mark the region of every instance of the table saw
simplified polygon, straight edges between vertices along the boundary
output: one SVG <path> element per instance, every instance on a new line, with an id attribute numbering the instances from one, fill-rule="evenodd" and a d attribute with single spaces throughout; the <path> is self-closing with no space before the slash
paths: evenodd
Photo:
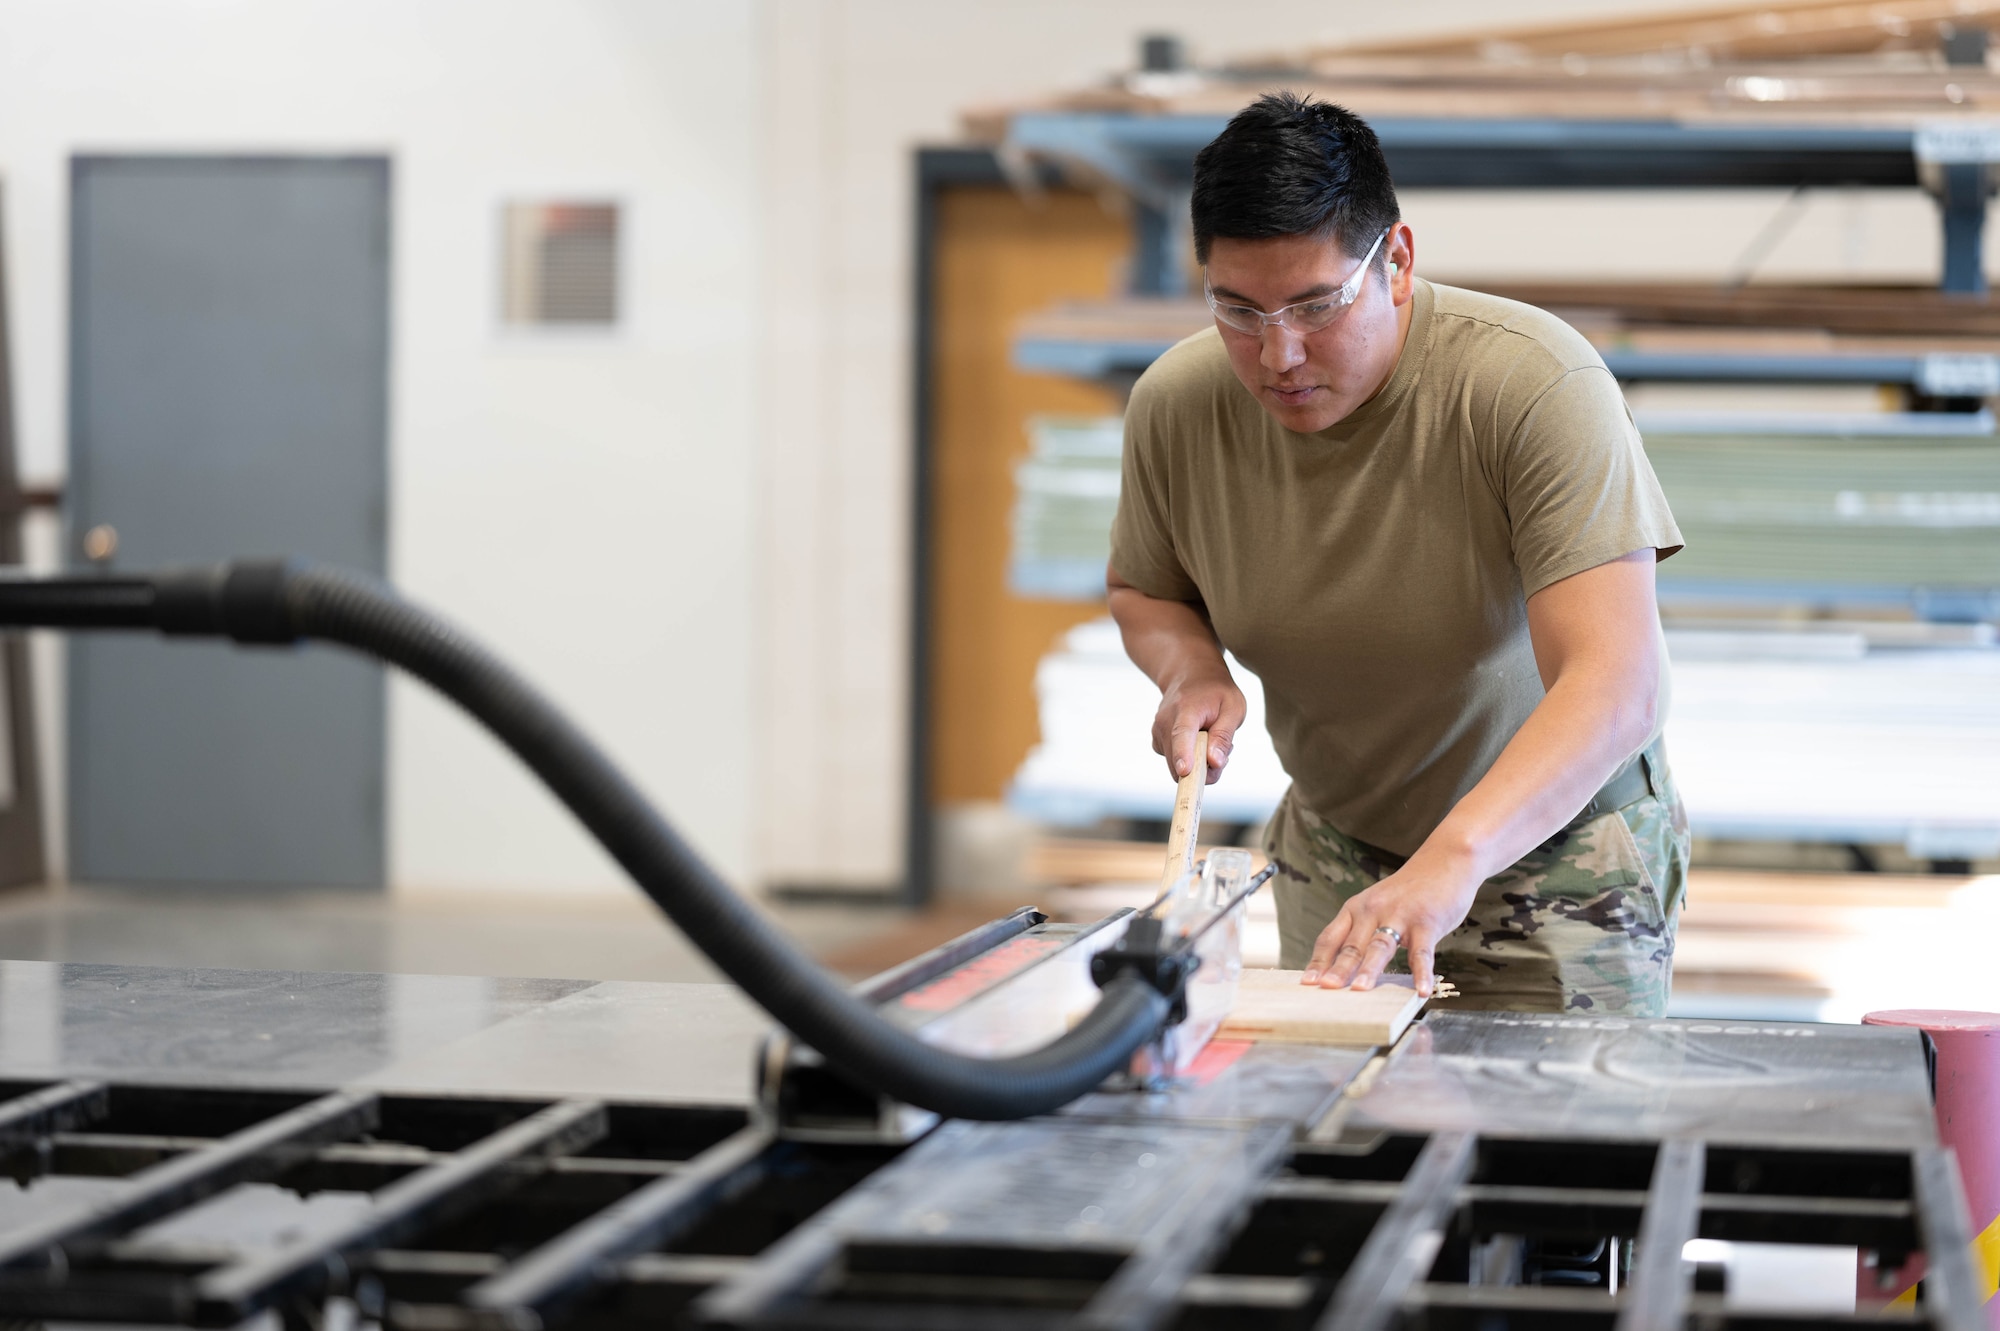
<path id="1" fill-rule="evenodd" d="M 225 1327 L 272 1315 L 289 1327 L 454 1331 L 690 1327 L 1795 1327 L 1851 1325 L 1851 1319 L 1732 1318 L 1681 1258 L 1692 1237 L 1855 1246 L 1892 1271 L 1916 1253 L 1932 1263 L 1913 1326 L 1981 1326 L 1955 1166 L 1935 1142 L 1921 1036 L 1901 1030 L 1795 1024 L 1619 1020 L 1432 1011 L 1391 1050 L 1218 1042 L 1170 1090 L 1100 1090 L 1053 1114 L 1005 1124 L 944 1120 L 862 1094 L 787 1054 L 765 1018 L 729 986 L 192 970 L 0 963 L 0 1135 L 13 1181 L 0 1186 L 0 1319 Z M 917 1021 L 976 1030 L 1089 950 L 1106 927 L 1057 924 L 1024 910 L 872 983 L 874 1000 Z M 1581 1250 L 1612 1239 L 1591 1283 L 1528 1284 L 1520 1255 L 1542 1241 Z"/>
<path id="2" fill-rule="evenodd" d="M 1923 1036 L 1907 1029 L 1430 1011 L 1388 1048 L 1215 1041 L 1155 1077 L 1129 1074 L 1184 1021 L 1190 958 L 1146 915 L 1125 911 L 1079 925 L 1023 909 L 851 989 L 832 982 L 713 877 L 589 744 L 517 677 L 378 585 L 288 566 L 237 566 L 167 576 L 0 582 L 0 625 L 203 632 L 247 643 L 336 640 L 413 670 L 483 721 L 553 789 L 738 986 L 239 972 L 0 962 L 0 1323 L 401 1331 L 608 1331 L 618 1327 L 925 1328 L 1808 1328 L 1876 1321 L 1973 1331 L 1984 1295 L 1953 1157 L 1936 1143 Z M 1856 1314 L 1743 1313 L 1685 1255 L 1696 1238 L 1853 1249 L 1864 1291 L 1896 1291 L 1922 1262 L 1921 1297 L 1863 1298 Z"/>

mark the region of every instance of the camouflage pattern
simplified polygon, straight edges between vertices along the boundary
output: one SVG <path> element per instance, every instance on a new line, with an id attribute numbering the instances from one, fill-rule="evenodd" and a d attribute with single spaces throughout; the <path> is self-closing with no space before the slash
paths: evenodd
<path id="1" fill-rule="evenodd" d="M 1658 743 L 1647 751 L 1656 792 L 1623 809 L 1566 828 L 1480 888 L 1467 920 L 1436 949 L 1436 974 L 1455 983 L 1463 996 L 1449 1001 L 1454 1008 L 1656 1017 L 1664 1015 L 1670 985 L 1675 926 L 1685 889 L 1690 840 L 1685 813 Z M 1347 899 L 1401 867 L 1405 859 L 1348 837 L 1288 797 L 1266 832 L 1266 850 L 1280 869 L 1274 879 L 1281 938 L 1281 967 L 1303 969 L 1318 935 Z M 1407 957 L 1399 950 L 1389 969 L 1407 972 Z"/>

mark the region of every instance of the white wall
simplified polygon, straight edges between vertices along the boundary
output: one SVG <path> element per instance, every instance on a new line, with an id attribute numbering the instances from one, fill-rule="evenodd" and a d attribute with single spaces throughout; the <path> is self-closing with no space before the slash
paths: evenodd
<path id="1" fill-rule="evenodd" d="M 66 160 L 73 151 L 368 151 L 393 157 L 395 213 L 390 443 L 392 576 L 411 593 L 454 615 L 549 688 L 733 876 L 750 875 L 752 612 L 753 389 L 758 11 L 752 5 L 640 0 L 0 0 L 0 177 L 4 182 L 23 468 L 33 478 L 59 478 L 64 462 Z M 391 877 L 397 884 L 623 888 L 620 876 L 563 813 L 483 737 L 414 685 L 392 686 L 389 736 Z M 630 325 L 611 337 L 511 338 L 496 331 L 496 207 L 508 195 L 574 190 L 625 200 Z"/>

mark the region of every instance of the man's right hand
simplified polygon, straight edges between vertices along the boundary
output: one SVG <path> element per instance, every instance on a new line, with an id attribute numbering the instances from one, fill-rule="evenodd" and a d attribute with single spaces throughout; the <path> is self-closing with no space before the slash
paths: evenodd
<path id="1" fill-rule="evenodd" d="M 1219 671 L 1203 671 L 1166 689 L 1152 727 L 1153 749 L 1167 758 L 1170 771 L 1177 781 L 1192 767 L 1198 732 L 1209 731 L 1206 783 L 1214 784 L 1227 764 L 1235 735 L 1248 713 L 1245 698 L 1227 670 L 1218 660 Z"/>
<path id="2" fill-rule="evenodd" d="M 1221 646 L 1203 608 L 1195 603 L 1165 600 L 1146 595 L 1110 569 L 1106 570 L 1109 607 L 1130 658 L 1163 690 L 1152 733 L 1153 748 L 1165 757 L 1177 782 L 1192 766 L 1197 734 L 1209 730 L 1207 783 L 1213 784 L 1227 763 L 1235 735 L 1246 716 L 1247 706 L 1227 667 Z"/>

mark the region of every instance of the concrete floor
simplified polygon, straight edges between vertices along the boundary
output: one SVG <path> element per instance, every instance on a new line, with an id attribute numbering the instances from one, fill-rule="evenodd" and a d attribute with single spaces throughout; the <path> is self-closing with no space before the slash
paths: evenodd
<path id="1" fill-rule="evenodd" d="M 0 893 L 0 958 L 168 966 L 674 981 L 719 980 L 716 970 L 645 899 L 596 893 L 292 891 L 63 886 Z M 903 925 L 903 913 L 878 904 L 776 905 L 771 913 L 793 938 L 819 957 L 854 949 Z"/>

